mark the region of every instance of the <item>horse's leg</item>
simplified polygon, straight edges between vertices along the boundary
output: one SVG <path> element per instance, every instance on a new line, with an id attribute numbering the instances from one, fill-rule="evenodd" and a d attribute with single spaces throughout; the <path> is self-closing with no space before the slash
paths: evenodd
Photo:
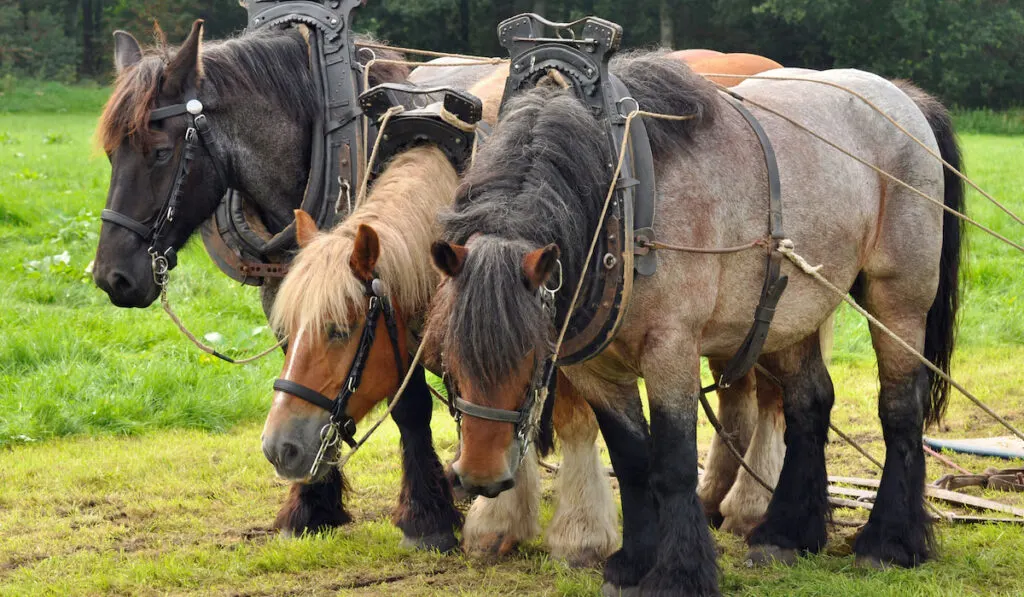
<path id="1" fill-rule="evenodd" d="M 619 486 L 623 523 L 623 546 L 607 560 L 604 571 L 605 595 L 626 594 L 634 589 L 654 564 L 658 541 L 657 512 L 649 486 L 650 456 L 649 452 L 650 436 L 647 423 L 644 417 L 637 383 L 633 380 L 630 384 L 619 386 L 591 384 L 583 388 L 592 406 L 603 437 L 606 443 Z"/>
<path id="2" fill-rule="evenodd" d="M 756 424 L 744 459 L 754 472 L 772 486 L 777 484 L 785 455 L 786 449 L 783 439 L 785 424 L 782 408 L 782 389 L 762 374 L 750 373 L 756 376 L 756 389 L 757 407 Z M 742 536 L 748 535 L 756 525 L 763 520 L 772 495 L 744 469 L 740 469 L 735 483 L 721 504 L 721 510 L 724 520 L 721 529 Z"/>
<path id="3" fill-rule="evenodd" d="M 732 384 L 730 387 L 718 390 L 718 418 L 724 431 L 731 439 L 736 448 L 742 453 L 746 452 L 757 421 L 754 374 L 750 374 Z M 712 440 L 703 475 L 698 486 L 697 492 L 707 515 L 712 524 L 717 527 L 722 525 L 724 518 L 721 505 L 736 480 L 739 463 L 725 445 L 723 438 L 716 433 Z M 719 379 L 725 366 L 725 361 L 710 358 L 709 365 L 714 379 Z"/>
<path id="4" fill-rule="evenodd" d="M 557 508 L 547 533 L 547 542 L 552 556 L 563 559 L 575 566 L 592 566 L 604 560 L 615 550 L 619 539 L 617 513 L 613 501 L 610 483 L 603 469 L 596 444 L 598 426 L 592 409 L 563 374 L 558 378 L 558 393 L 553 412 L 553 423 L 561 445 L 562 463 L 556 479 Z"/>
<path id="5" fill-rule="evenodd" d="M 822 358 L 819 336 L 815 333 L 796 346 L 762 357 L 766 367 L 782 382 L 786 451 L 781 473 L 764 520 L 752 532 L 749 539 L 752 548 L 748 558 L 753 564 L 762 564 L 775 560 L 791 563 L 799 552 L 818 552 L 827 540 L 826 524 L 828 513 L 827 479 L 824 453 L 831 407 L 834 401 L 834 392 L 831 380 Z"/>
<path id="6" fill-rule="evenodd" d="M 274 528 L 280 530 L 285 536 L 297 536 L 311 532 L 318 532 L 346 524 L 352 520 L 343 505 L 343 495 L 345 484 L 341 471 L 332 467 L 325 478 L 320 482 L 308 484 L 295 483 L 291 486 L 288 497 L 276 517 Z"/>
<path id="7" fill-rule="evenodd" d="M 493 498 L 480 496 L 475 499 L 467 513 L 463 534 L 463 549 L 472 556 L 504 556 L 511 552 L 519 543 L 536 537 L 540 532 L 539 518 L 540 508 L 540 484 L 536 449 L 530 448 L 516 473 L 514 487 Z"/>
<path id="8" fill-rule="evenodd" d="M 925 562 L 934 551 L 931 525 L 924 504 L 925 460 L 922 443 L 922 431 L 926 405 L 929 399 L 929 378 L 923 365 L 886 335 L 872 325 L 871 334 L 878 361 L 880 383 L 879 410 L 886 450 L 884 468 L 874 507 L 854 546 L 858 563 L 876 566 L 892 564 L 909 567 Z M 910 301 L 901 296 L 905 288 L 887 280 L 867 282 L 865 305 L 883 324 L 920 351 L 924 344 L 927 305 L 921 305 L 915 310 Z"/>
<path id="9" fill-rule="evenodd" d="M 405 392 L 391 414 L 401 434 L 403 471 L 402 486 L 398 505 L 392 515 L 392 522 L 404 532 L 403 544 L 422 549 L 435 549 L 443 552 L 455 549 L 459 546 L 454 533 L 462 524 L 462 515 L 454 506 L 451 487 L 433 445 L 430 425 L 433 403 L 422 366 L 418 366 Z"/>
<path id="10" fill-rule="evenodd" d="M 650 485 L 657 508 L 657 529 L 659 537 L 654 566 L 641 581 L 639 588 L 642 595 L 719 595 L 717 554 L 704 511 L 697 497 L 697 453 L 696 432 L 697 406 L 700 389 L 700 356 L 696 349 L 698 343 L 695 337 L 674 330 L 659 330 L 657 341 L 648 341 L 641 362 L 649 397 L 651 442 Z"/>

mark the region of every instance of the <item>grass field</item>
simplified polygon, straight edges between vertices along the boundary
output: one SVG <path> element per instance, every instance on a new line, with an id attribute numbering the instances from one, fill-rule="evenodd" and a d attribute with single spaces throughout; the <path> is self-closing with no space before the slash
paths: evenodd
<path id="1" fill-rule="evenodd" d="M 399 549 L 400 534 L 386 519 L 398 493 L 398 434 L 390 422 L 351 463 L 349 504 L 358 522 L 331 534 L 286 541 L 267 531 L 285 489 L 259 451 L 259 430 L 282 359 L 278 353 L 253 366 L 231 367 L 194 350 L 157 308 L 130 311 L 114 308 L 84 273 L 94 253 L 109 172 L 105 158 L 91 147 L 99 90 L 74 91 L 44 88 L 0 96 L 0 594 L 326 594 L 477 595 L 508 594 L 593 595 L 600 586 L 599 570 L 573 570 L 547 558 L 541 540 L 527 544 L 511 559 L 496 563 Z M 866 571 L 853 568 L 847 541 L 852 531 L 838 526 L 825 553 L 802 560 L 795 568 L 744 569 L 742 542 L 721 533 L 723 590 L 734 595 L 1024 595 L 1024 528 L 1005 525 L 941 526 L 939 559 L 916 570 Z M 1020 254 L 972 231 L 964 313 L 954 375 L 1018 426 L 1024 425 L 1024 281 Z M 240 287 L 218 272 L 198 245 L 189 247 L 173 273 L 171 298 L 194 330 L 220 335 L 216 345 L 225 352 L 251 352 L 272 343 L 253 288 Z M 880 458 L 884 452 L 875 411 L 875 369 L 865 323 L 844 309 L 840 314 L 832 370 L 838 396 L 832 419 Z M 989 191 L 1024 213 L 1024 137 L 970 134 L 962 136 L 969 173 Z M 1002 431 L 961 397 L 955 396 L 944 428 L 928 433 L 951 437 L 1002 435 Z M 845 444 L 829 445 L 830 473 L 877 477 L 877 472 Z M 1017 241 L 1024 238 L 1016 224 L 973 192 L 967 209 L 975 217 Z M 454 425 L 439 408 L 434 428 L 444 459 L 454 453 Z M 1010 464 L 990 459 L 955 457 L 972 471 Z M 1024 495 L 972 491 L 990 498 L 1024 507 Z M 545 518 L 551 515 L 550 475 L 545 472 Z M 929 460 L 930 480 L 948 472 Z M 710 440 L 711 427 L 701 422 L 702 447 Z M 840 511 L 839 518 L 864 518 L 863 512 Z"/>

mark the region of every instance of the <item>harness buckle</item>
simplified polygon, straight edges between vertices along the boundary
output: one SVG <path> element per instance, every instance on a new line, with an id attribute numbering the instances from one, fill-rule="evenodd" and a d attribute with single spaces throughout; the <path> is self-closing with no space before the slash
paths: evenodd
<path id="1" fill-rule="evenodd" d="M 155 248 L 151 246 L 147 251 L 151 257 L 151 264 L 153 272 L 154 281 L 158 287 L 163 288 L 166 286 L 169 275 L 169 262 L 166 256 L 159 254 Z"/>

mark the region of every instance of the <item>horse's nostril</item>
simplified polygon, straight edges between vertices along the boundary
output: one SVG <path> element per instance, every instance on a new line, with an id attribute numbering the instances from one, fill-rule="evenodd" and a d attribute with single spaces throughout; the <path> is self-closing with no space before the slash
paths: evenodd
<path id="1" fill-rule="evenodd" d="M 119 271 L 112 271 L 108 278 L 111 289 L 120 294 L 128 294 L 132 292 L 135 286 L 132 280 Z"/>
<path id="2" fill-rule="evenodd" d="M 264 454 L 267 459 L 273 466 L 277 467 L 278 463 L 275 454 L 275 452 L 270 445 L 265 440 L 262 444 L 262 450 Z"/>
<path id="3" fill-rule="evenodd" d="M 301 457 L 301 449 L 296 443 L 286 442 L 281 445 L 279 452 L 279 463 L 282 467 L 290 469 L 292 464 Z"/>

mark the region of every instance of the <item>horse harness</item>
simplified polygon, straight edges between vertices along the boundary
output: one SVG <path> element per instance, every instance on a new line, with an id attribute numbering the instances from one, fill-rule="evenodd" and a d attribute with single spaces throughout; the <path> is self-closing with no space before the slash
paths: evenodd
<path id="1" fill-rule="evenodd" d="M 516 441 L 525 444 L 531 431 L 537 428 L 541 415 L 536 407 L 555 391 L 554 367 L 583 362 L 597 355 L 611 342 L 617 332 L 630 299 L 634 275 L 649 276 L 656 272 L 654 220 L 655 188 L 653 157 L 643 119 L 634 119 L 630 129 L 629 144 L 606 219 L 600 224 L 604 231 L 595 250 L 591 279 L 581 294 L 582 307 L 565 316 L 572 318 L 559 354 L 549 356 L 536 370 L 523 405 L 517 411 L 478 406 L 461 399 L 453 382 L 445 375 L 452 413 L 459 422 L 462 415 L 515 424 Z M 608 71 L 608 62 L 621 40 L 621 26 L 591 16 L 571 23 L 552 23 L 532 13 L 502 21 L 498 29 L 502 45 L 510 50 L 511 64 L 502 104 L 517 93 L 533 87 L 553 69 L 563 75 L 576 94 L 607 127 L 613 155 L 618 155 L 625 137 L 626 108 L 641 109 L 622 82 Z M 728 361 L 719 380 L 704 391 L 725 388 L 746 375 L 760 356 L 776 307 L 789 279 L 781 274 L 781 254 L 773 248 L 767 253 L 765 278 L 752 325 L 738 352 Z M 742 103 L 743 97 L 730 90 L 722 90 L 724 99 L 745 118 L 762 148 L 769 185 L 769 233 L 774 245 L 785 237 L 782 228 L 781 182 L 774 150 L 762 126 Z M 556 318 L 555 291 L 542 287 L 539 293 L 554 324 Z M 554 28 L 558 37 L 544 37 L 545 27 Z M 583 24 L 581 38 L 577 38 L 571 27 Z"/>

